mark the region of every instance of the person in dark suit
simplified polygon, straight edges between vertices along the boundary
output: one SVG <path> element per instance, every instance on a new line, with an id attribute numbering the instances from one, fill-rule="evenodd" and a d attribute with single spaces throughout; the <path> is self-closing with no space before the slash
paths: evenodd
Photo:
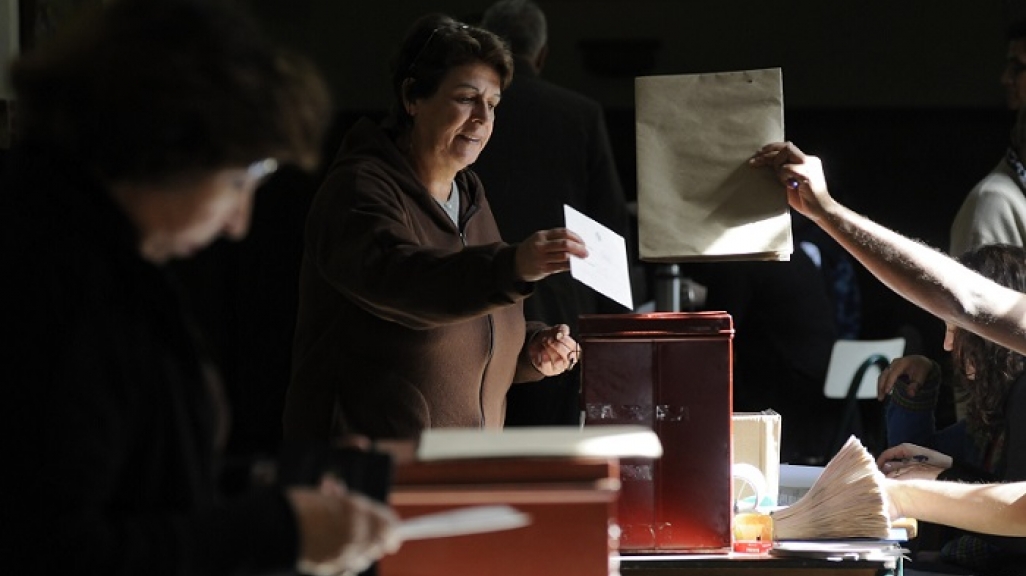
<path id="1" fill-rule="evenodd" d="M 484 183 L 503 239 L 521 241 L 536 230 L 564 226 L 563 204 L 567 204 L 623 236 L 628 236 L 628 211 L 610 145 L 602 107 L 596 101 L 547 81 L 539 76 L 548 53 L 546 17 L 532 0 L 500 0 L 486 9 L 480 25 L 506 40 L 515 59 L 514 80 L 503 93 L 502 105 L 496 112 L 496 127 L 488 145 L 473 167 Z M 559 376 L 514 386 L 507 396 L 506 426 L 541 425 L 573 425 L 579 423 L 579 371 L 572 371 Z M 575 334 L 579 314 L 602 312 L 621 312 L 625 309 L 564 274 L 550 276 L 536 285 L 535 294 L 525 302 L 525 318 L 550 324 L 567 324 Z"/>
<path id="2" fill-rule="evenodd" d="M 709 289 L 703 309 L 729 312 L 734 322 L 733 410 L 737 412 L 757 412 L 769 408 L 781 414 L 783 418 L 780 461 L 793 464 L 823 464 L 829 457 L 831 437 L 821 431 L 833 429 L 842 412 L 842 403 L 823 396 L 823 386 L 833 346 L 838 337 L 833 307 L 822 272 L 806 249 L 796 249 L 788 262 L 749 261 L 692 263 L 682 267 L 683 273 Z"/>

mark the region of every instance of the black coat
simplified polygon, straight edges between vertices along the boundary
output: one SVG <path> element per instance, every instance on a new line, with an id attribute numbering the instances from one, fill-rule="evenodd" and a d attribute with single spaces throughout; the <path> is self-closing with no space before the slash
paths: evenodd
<path id="1" fill-rule="evenodd" d="M 6 566 L 31 567 L 30 573 L 123 574 L 220 574 L 291 569 L 297 556 L 297 527 L 282 492 L 270 490 L 222 500 L 216 486 L 217 439 L 226 422 L 212 366 L 204 362 L 180 298 L 164 267 L 152 265 L 139 256 L 133 227 L 104 190 L 70 165 L 37 150 L 14 155 L 0 202 L 0 256 L 5 273 L 0 292 L 7 342 L 0 353 L 4 390 L 0 436 L 6 460 L 0 488 L 0 553 Z"/>

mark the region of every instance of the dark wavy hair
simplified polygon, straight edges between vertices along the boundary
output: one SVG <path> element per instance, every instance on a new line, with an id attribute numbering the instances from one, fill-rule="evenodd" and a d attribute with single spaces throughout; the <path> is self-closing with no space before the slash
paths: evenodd
<path id="1" fill-rule="evenodd" d="M 389 119 L 392 128 L 398 132 L 405 132 L 413 125 L 403 101 L 430 97 L 435 94 L 446 74 L 455 67 L 480 62 L 492 67 L 499 75 L 501 88 L 505 90 L 512 78 L 514 65 L 511 54 L 502 40 L 492 32 L 459 22 L 446 15 L 436 13 L 423 16 L 414 23 L 407 33 L 393 62 L 392 85 L 394 99 Z"/>
<path id="2" fill-rule="evenodd" d="M 259 31 L 254 21 L 228 0 L 113 0 L 77 19 L 77 26 L 56 38 L 55 42 L 26 53 L 11 66 L 11 79 L 17 95 L 16 132 L 19 140 L 32 141 L 59 149 L 107 182 L 157 183 L 228 167 L 245 166 L 267 157 L 313 169 L 319 161 L 321 142 L 331 114 L 331 99 L 322 77 L 308 60 L 277 48 Z"/>
<path id="3" fill-rule="evenodd" d="M 954 366 L 956 400 L 966 402 L 966 426 L 975 437 L 982 440 L 1001 432 L 1006 422 L 1005 405 L 1008 393 L 1016 379 L 1026 371 L 1026 357 L 966 330 L 956 329 L 953 339 L 952 359 Z M 1026 292 L 1026 249 L 1013 245 L 993 244 L 979 247 L 963 254 L 958 260 L 966 266 L 1004 286 L 1020 292 Z M 967 374 L 968 370 L 973 370 L 974 374 L 971 380 Z"/>

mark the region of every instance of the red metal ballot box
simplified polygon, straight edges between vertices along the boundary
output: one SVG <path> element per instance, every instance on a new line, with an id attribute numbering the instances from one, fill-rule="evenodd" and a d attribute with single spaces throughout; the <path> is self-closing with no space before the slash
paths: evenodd
<path id="1" fill-rule="evenodd" d="M 733 329 L 731 316 L 723 312 L 581 315 L 579 333 L 582 349 L 582 394 L 586 426 L 617 424 L 649 425 L 663 444 L 663 457 L 657 460 L 627 459 L 621 460 L 621 494 L 618 503 L 618 522 L 622 531 L 619 548 L 625 552 L 729 552 L 731 545 L 732 496 L 731 482 L 732 347 Z"/>
<path id="2" fill-rule="evenodd" d="M 617 459 L 548 457 L 544 458 L 485 458 L 404 463 L 397 466 L 389 501 L 403 519 L 470 506 L 501 504 L 511 506 L 530 516 L 529 525 L 515 529 L 404 542 L 397 554 L 383 558 L 378 566 L 380 576 L 610 576 L 618 573 L 615 532 L 615 503 L 620 483 Z"/>

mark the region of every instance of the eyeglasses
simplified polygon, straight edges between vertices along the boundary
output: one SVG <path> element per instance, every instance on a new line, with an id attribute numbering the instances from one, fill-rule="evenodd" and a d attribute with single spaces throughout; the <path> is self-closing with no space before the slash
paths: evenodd
<path id="1" fill-rule="evenodd" d="M 260 180 L 266 178 L 278 170 L 278 162 L 273 158 L 265 158 L 265 159 L 254 162 L 248 166 L 246 170 L 249 177 L 255 180 Z"/>
<path id="2" fill-rule="evenodd" d="M 407 76 L 411 76 L 420 59 L 433 39 L 439 31 L 445 28 L 450 28 L 454 30 L 465 30 L 469 29 L 469 26 L 465 24 L 448 24 L 434 28 L 409 65 L 407 71 Z"/>

